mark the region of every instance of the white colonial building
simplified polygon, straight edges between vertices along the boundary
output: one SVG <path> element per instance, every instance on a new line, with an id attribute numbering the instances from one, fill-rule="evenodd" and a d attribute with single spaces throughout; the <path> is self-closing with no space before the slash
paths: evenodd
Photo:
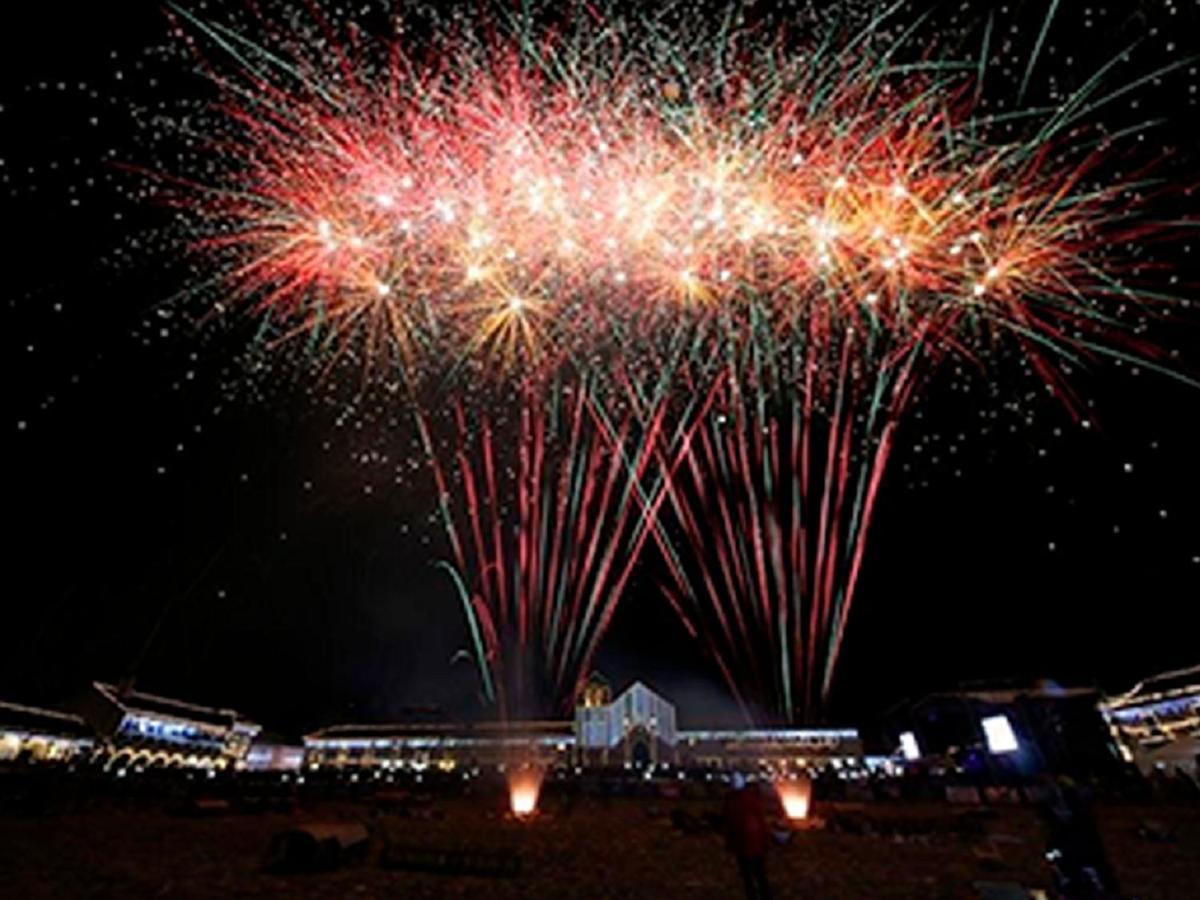
<path id="1" fill-rule="evenodd" d="M 597 677 L 593 677 L 584 690 L 581 703 L 576 707 L 574 729 L 575 745 L 579 761 L 584 764 L 607 765 L 618 763 L 640 766 L 674 761 L 674 752 L 677 742 L 675 706 L 638 680 L 613 700 L 607 684 Z"/>

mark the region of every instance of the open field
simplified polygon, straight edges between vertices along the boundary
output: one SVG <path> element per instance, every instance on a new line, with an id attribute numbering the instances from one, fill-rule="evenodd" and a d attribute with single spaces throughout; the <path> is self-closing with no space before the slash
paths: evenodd
<path id="1" fill-rule="evenodd" d="M 468 798 L 439 801 L 407 814 L 373 813 L 366 804 L 320 802 L 293 813 L 174 815 L 152 809 L 101 807 L 30 817 L 0 817 L 0 894 L 6 897 L 36 898 L 433 897 L 486 897 L 490 900 L 524 897 L 603 898 L 656 897 L 723 898 L 739 896 L 740 884 L 718 833 L 708 829 L 689 835 L 672 824 L 670 812 L 681 809 L 695 822 L 717 809 L 713 802 L 586 798 L 570 806 L 547 800 L 548 811 L 530 822 L 513 821 L 493 806 Z M 781 898 L 898 898 L 974 896 L 969 885 L 978 880 L 1020 882 L 1028 886 L 1047 886 L 1050 876 L 1041 859 L 1043 834 L 1035 812 L 1024 808 L 1003 808 L 979 817 L 956 807 L 906 804 L 819 809 L 846 830 L 803 831 L 772 852 L 768 864 L 775 895 Z M 1200 896 L 1200 812 L 1182 807 L 1110 807 L 1100 810 L 1104 836 L 1127 893 L 1148 900 L 1179 900 Z M 332 871 L 278 876 L 262 871 L 263 854 L 272 835 L 299 822 L 368 821 L 372 836 L 367 858 Z M 512 851 L 521 858 L 521 872 L 511 876 L 469 876 L 390 870 L 379 864 L 389 847 Z M 1149 817 L 1175 831 L 1175 841 L 1153 842 L 1136 836 L 1138 823 Z"/>

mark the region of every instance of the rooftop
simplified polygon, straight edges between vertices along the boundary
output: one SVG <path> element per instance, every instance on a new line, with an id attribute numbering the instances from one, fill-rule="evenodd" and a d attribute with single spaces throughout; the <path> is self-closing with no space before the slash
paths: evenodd
<path id="1" fill-rule="evenodd" d="M 257 730 L 258 726 L 233 709 L 209 707 L 130 689 L 124 689 L 102 682 L 94 682 L 94 688 L 104 697 L 128 713 L 162 717 L 228 728 L 240 724 Z"/>
<path id="2" fill-rule="evenodd" d="M 1179 697 L 1194 695 L 1200 698 L 1200 664 L 1186 668 L 1167 672 L 1142 680 L 1126 693 L 1107 699 L 1105 706 L 1110 709 L 1119 709 Z"/>
<path id="3" fill-rule="evenodd" d="M 79 716 L 47 709 L 0 701 L 0 730 L 65 737 L 92 737 L 92 731 Z"/>

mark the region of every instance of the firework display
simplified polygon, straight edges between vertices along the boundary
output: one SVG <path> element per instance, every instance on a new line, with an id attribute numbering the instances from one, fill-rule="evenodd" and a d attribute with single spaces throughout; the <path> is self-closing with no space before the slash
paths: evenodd
<path id="1" fill-rule="evenodd" d="M 447 568 L 460 594 L 471 629 L 487 695 L 505 712 L 537 710 L 548 698 L 555 709 L 571 704 L 646 540 L 663 493 L 661 479 L 654 498 L 640 493 L 661 431 L 665 405 L 635 443 L 631 418 L 625 417 L 614 436 L 596 423 L 592 397 L 585 386 L 540 388 L 525 381 L 518 390 L 515 434 L 505 435 L 492 410 L 454 400 L 453 470 L 459 490 L 452 490 L 447 466 L 435 444 L 428 415 L 419 413 L 418 424 L 436 483 L 454 565 Z M 515 450 L 516 468 L 510 468 L 504 450 Z M 622 458 L 627 449 L 635 459 Z"/>
<path id="2" fill-rule="evenodd" d="M 895 10 L 882 10 L 859 29 L 803 33 L 726 14 L 695 23 L 671 6 L 642 18 L 592 8 L 565 22 L 545 10 L 481 13 L 477 22 L 437 22 L 427 40 L 377 39 L 315 19 L 326 40 L 311 48 L 288 33 L 268 39 L 177 8 L 172 15 L 216 92 L 202 152 L 214 161 L 205 178 L 163 176 L 166 194 L 193 218 L 192 250 L 220 270 L 222 288 L 263 319 L 274 340 L 362 358 L 366 372 L 401 372 L 402 402 L 415 410 L 487 692 L 519 708 L 521 692 L 570 701 L 643 551 L 653 547 L 666 569 L 663 591 L 746 707 L 788 720 L 813 717 L 828 697 L 866 548 L 868 531 L 897 431 L 921 384 L 947 357 L 979 365 L 996 346 L 1013 346 L 1069 406 L 1074 402 L 1062 366 L 1105 355 L 1153 362 L 1154 349 L 1124 326 L 1117 307 L 1170 300 L 1142 289 L 1118 249 L 1153 233 L 1128 198 L 1149 189 L 1149 179 L 1097 175 L 1112 138 L 1087 133 L 1088 116 L 1121 94 L 1094 78 L 1056 108 L 979 116 L 976 107 L 987 45 L 977 59 L 945 59 L 883 32 Z"/>

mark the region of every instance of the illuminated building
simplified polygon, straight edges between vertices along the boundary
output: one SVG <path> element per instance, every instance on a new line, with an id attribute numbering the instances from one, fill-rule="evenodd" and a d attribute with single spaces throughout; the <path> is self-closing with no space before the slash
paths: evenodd
<path id="1" fill-rule="evenodd" d="M 1129 691 L 1116 697 L 1106 699 L 1100 706 L 1113 738 L 1117 741 L 1126 760 L 1135 763 L 1144 774 L 1158 767 L 1172 769 L 1177 766 L 1198 775 L 1197 762 L 1200 751 L 1200 665 L 1186 669 L 1165 673 L 1142 681 Z"/>
<path id="2" fill-rule="evenodd" d="M 439 724 L 394 724 L 332 725 L 304 737 L 305 763 L 310 768 L 374 768 L 422 771 L 428 768 L 451 771 L 459 767 L 502 766 L 517 761 L 553 765 L 571 763 L 574 742 L 569 723 L 553 721 L 525 721 L 511 723 Z"/>
<path id="3" fill-rule="evenodd" d="M 584 690 L 582 700 L 575 710 L 574 734 L 577 757 L 582 764 L 607 765 L 615 762 L 640 767 L 673 760 L 677 741 L 675 707 L 641 682 L 635 682 L 613 701 L 605 683 L 597 676 L 593 676 Z"/>
<path id="4" fill-rule="evenodd" d="M 231 709 L 206 707 L 96 681 L 81 705 L 82 716 L 99 736 L 106 763 L 115 767 L 142 766 L 219 768 L 235 766 L 244 759 L 260 726 Z"/>
<path id="5" fill-rule="evenodd" d="M 764 769 L 778 772 L 818 770 L 828 765 L 838 768 L 860 766 L 863 761 L 863 749 L 857 730 L 826 728 L 765 728 L 761 729 L 715 729 L 687 730 L 679 732 L 677 757 L 681 765 L 697 768 L 736 769 L 750 771 Z"/>
<path id="6" fill-rule="evenodd" d="M 283 772 L 299 770 L 303 764 L 305 751 L 303 744 L 286 739 L 274 734 L 259 732 L 253 739 L 245 755 L 238 764 L 238 768 L 256 772 Z"/>
<path id="7" fill-rule="evenodd" d="M 86 756 L 91 752 L 94 742 L 91 730 L 80 716 L 7 702 L 0 702 L 0 762 L 67 762 Z"/>
<path id="8" fill-rule="evenodd" d="M 469 724 L 439 723 L 354 725 L 337 725 L 323 728 L 305 737 L 305 763 L 311 769 L 376 768 L 424 771 L 506 765 L 519 761 L 559 767 L 641 769 L 671 767 L 784 771 L 821 768 L 828 763 L 850 766 L 862 763 L 862 746 L 854 729 L 677 729 L 675 706 L 644 684 L 636 681 L 614 699 L 607 683 L 595 675 L 582 690 L 573 721 L 533 721 Z"/>

